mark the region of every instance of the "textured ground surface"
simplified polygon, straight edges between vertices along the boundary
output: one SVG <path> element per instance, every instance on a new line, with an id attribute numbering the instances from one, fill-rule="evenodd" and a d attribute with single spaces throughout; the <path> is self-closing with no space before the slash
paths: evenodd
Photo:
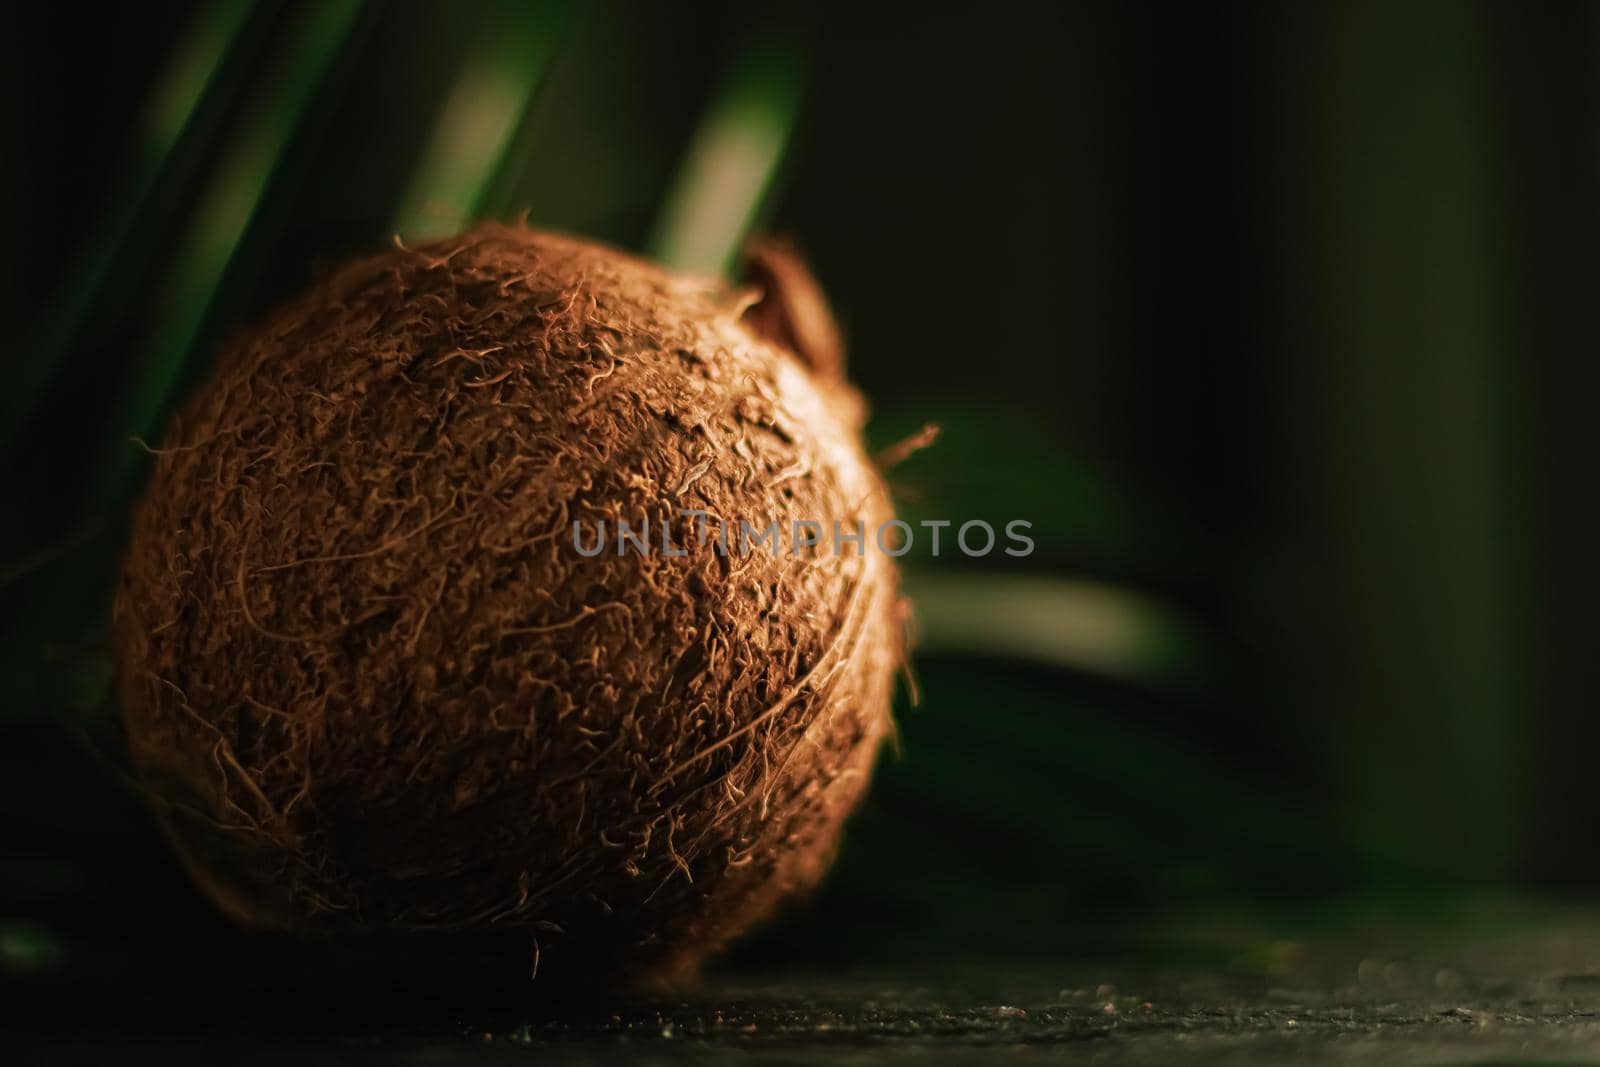
<path id="1" fill-rule="evenodd" d="M 1600 1062 L 1600 920 L 1522 906 L 1393 923 L 1321 919 L 1290 935 L 1264 924 L 1220 921 L 1151 927 L 1109 949 L 1104 939 L 1083 961 L 1020 966 L 931 961 L 910 970 L 839 969 L 733 974 L 677 997 L 556 1004 L 524 990 L 480 996 L 455 988 L 396 991 L 343 988 L 316 974 L 294 977 L 277 958 L 264 973 L 235 975 L 181 989 L 136 981 L 72 988 L 33 983 L 19 1000 L 31 1062 L 101 1062 L 124 1053 L 169 1061 L 478 1063 L 793 1062 L 1076 1062 L 1419 1063 Z"/>

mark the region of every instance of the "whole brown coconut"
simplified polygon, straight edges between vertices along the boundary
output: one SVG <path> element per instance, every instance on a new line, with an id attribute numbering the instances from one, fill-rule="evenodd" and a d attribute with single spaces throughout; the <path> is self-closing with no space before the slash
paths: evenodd
<path id="1" fill-rule="evenodd" d="M 897 576 L 873 535 L 891 515 L 883 486 L 859 445 L 860 406 L 830 356 L 791 351 L 816 323 L 791 324 L 781 305 L 676 276 L 594 244 L 521 228 L 489 226 L 418 251 L 401 248 L 344 267 L 240 339 L 172 426 L 135 519 L 114 621 L 127 733 L 136 766 L 189 872 L 224 912 L 251 928 L 314 934 L 516 931 L 521 949 L 606 979 L 683 974 L 821 876 L 890 725 L 891 680 L 900 656 Z M 823 523 L 822 544 L 790 554 L 794 519 Z M 743 521 L 759 532 L 775 519 L 784 526 L 781 549 L 738 540 Z M 617 522 L 649 530 L 650 550 L 617 552 Z M 831 522 L 866 527 L 866 550 L 831 539 Z M 591 552 L 604 522 L 606 551 Z"/>

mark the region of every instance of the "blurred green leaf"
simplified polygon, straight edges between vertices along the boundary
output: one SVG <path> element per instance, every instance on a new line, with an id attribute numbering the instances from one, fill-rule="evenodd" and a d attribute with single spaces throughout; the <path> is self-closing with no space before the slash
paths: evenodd
<path id="1" fill-rule="evenodd" d="M 487 23 L 449 94 L 393 226 L 407 241 L 423 241 L 454 234 L 483 212 L 492 177 L 504 163 L 511 140 L 548 67 L 560 26 L 566 18 L 565 4 L 547 3 L 526 5 L 504 19 Z"/>
<path id="2" fill-rule="evenodd" d="M 784 155 L 799 114 L 805 75 L 803 60 L 790 41 L 773 39 L 760 42 L 742 52 L 711 102 L 661 214 L 649 251 L 653 259 L 677 270 L 710 274 L 728 271 L 755 220 Z"/>
<path id="3" fill-rule="evenodd" d="M 1199 628 L 1175 610 L 1146 597 L 1110 585 L 1064 579 L 1036 573 L 975 574 L 923 569 L 906 574 L 905 589 L 915 609 L 919 648 L 932 652 L 955 652 L 1013 658 L 1156 686 L 1192 687 L 1204 669 L 1203 642 Z"/>
<path id="4" fill-rule="evenodd" d="M 57 298 L 43 310 L 23 356 L 12 368 L 0 398 L 0 448 L 9 447 L 26 426 L 27 414 L 60 371 L 76 332 L 91 311 L 114 262 L 133 231 L 174 150 L 245 27 L 253 6 L 249 0 L 219 0 L 202 6 L 186 34 L 175 45 L 173 54 L 152 90 L 138 122 L 125 182 L 113 197 Z"/>
<path id="5" fill-rule="evenodd" d="M 324 0 L 299 8 L 297 21 L 288 29 L 271 69 L 257 86 L 232 139 L 198 202 L 158 296 L 157 326 L 131 366 L 123 399 L 111 420 L 112 452 L 100 476 L 95 501 L 105 507 L 123 490 L 133 467 L 134 453 L 127 443 L 128 435 L 151 435 L 189 356 L 212 299 L 268 185 L 282 153 L 323 78 L 356 22 L 361 0 Z"/>

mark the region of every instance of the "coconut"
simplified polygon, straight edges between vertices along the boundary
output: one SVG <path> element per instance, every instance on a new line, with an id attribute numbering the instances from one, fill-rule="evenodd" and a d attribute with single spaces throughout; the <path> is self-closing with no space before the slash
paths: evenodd
<path id="1" fill-rule="evenodd" d="M 792 259 L 766 257 L 763 296 L 676 275 L 587 241 L 492 224 L 427 248 L 397 248 L 344 266 L 238 339 L 171 425 L 135 515 L 113 617 L 120 692 L 132 762 L 187 871 L 220 909 L 248 928 L 332 938 L 373 933 L 511 936 L 574 973 L 618 977 L 681 976 L 822 876 L 889 729 L 892 680 L 901 652 L 897 573 L 874 535 L 891 516 L 884 486 L 859 444 L 862 409 L 832 350 L 808 351 L 803 338 L 823 336 L 813 287 L 782 284 Z M 795 520 L 822 524 L 818 545 L 792 535 Z M 776 520 L 782 539 L 756 540 Z"/>

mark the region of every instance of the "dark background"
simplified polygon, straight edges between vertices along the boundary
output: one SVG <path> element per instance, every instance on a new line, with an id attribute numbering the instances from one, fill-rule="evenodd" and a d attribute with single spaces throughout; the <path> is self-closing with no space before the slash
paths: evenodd
<path id="1" fill-rule="evenodd" d="M 202 375 L 219 341 L 347 255 L 478 215 L 527 218 L 651 253 L 693 171 L 691 144 L 731 100 L 765 114 L 785 135 L 766 190 L 726 210 L 805 249 L 849 336 L 852 374 L 873 402 L 875 446 L 937 421 L 944 438 L 893 473 L 907 516 L 1031 520 L 1039 551 L 1028 560 L 913 557 L 908 584 L 922 605 L 921 706 L 899 708 L 900 738 L 822 896 L 740 951 L 735 966 L 822 968 L 918 958 L 1028 959 L 1078 951 L 1096 921 L 1222 907 L 1265 915 L 1300 901 L 1402 899 L 1427 910 L 1471 892 L 1600 892 L 1592 602 L 1597 588 L 1597 209 L 1600 202 L 1600 9 L 1584 4 L 1067 4 L 892 13 L 850 6 L 316 4 L 11 6 L 0 29 L 6 350 L 0 383 L 0 820 L 0 964 L 8 983 L 119 983 L 152 967 L 252 949 L 188 887 L 127 780 L 102 638 L 112 571 L 144 463 L 128 436 L 156 437 L 168 406 Z M 494 150 L 463 158 L 473 195 L 417 202 L 435 138 L 494 119 L 450 106 L 487 69 L 521 87 Z"/>

